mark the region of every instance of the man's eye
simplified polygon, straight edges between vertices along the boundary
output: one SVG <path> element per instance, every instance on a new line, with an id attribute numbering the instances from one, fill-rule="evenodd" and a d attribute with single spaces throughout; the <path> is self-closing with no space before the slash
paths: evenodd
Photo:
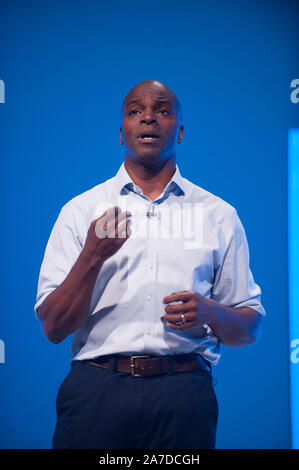
<path id="1" fill-rule="evenodd" d="M 136 115 L 139 111 L 135 109 L 136 110 L 131 110 L 129 113 L 129 115 L 133 115 L 131 114 Z"/>
<path id="2" fill-rule="evenodd" d="M 164 115 L 165 114 L 169 114 L 169 112 L 167 110 L 164 109 L 157 111 L 161 113 Z"/>

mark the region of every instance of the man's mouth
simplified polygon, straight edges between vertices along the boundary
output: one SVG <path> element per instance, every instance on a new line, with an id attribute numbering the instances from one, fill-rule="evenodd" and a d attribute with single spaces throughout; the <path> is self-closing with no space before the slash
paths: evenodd
<path id="1" fill-rule="evenodd" d="M 145 132 L 138 135 L 138 140 L 143 142 L 146 143 L 155 143 L 160 137 L 158 134 L 149 132 Z"/>

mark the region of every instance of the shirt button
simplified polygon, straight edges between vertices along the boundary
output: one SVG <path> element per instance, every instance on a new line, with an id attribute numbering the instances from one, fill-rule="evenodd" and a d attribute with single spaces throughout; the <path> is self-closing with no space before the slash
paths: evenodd
<path id="1" fill-rule="evenodd" d="M 147 297 L 147 298 L 150 302 L 152 299 L 152 295 L 149 294 Z"/>
<path id="2" fill-rule="evenodd" d="M 153 263 L 150 263 L 149 266 L 150 269 L 153 269 L 154 267 Z"/>

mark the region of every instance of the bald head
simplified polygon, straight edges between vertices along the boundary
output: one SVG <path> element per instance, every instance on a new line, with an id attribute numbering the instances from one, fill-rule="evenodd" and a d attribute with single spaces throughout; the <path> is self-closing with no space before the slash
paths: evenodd
<path id="1" fill-rule="evenodd" d="M 179 100 L 175 94 L 171 89 L 161 82 L 156 80 L 144 80 L 136 85 L 128 92 L 123 101 L 121 108 L 121 119 L 122 119 L 125 108 L 129 103 L 137 99 L 145 93 L 152 93 L 157 98 L 161 100 L 166 99 L 172 102 L 180 125 L 182 121 L 182 109 Z"/>

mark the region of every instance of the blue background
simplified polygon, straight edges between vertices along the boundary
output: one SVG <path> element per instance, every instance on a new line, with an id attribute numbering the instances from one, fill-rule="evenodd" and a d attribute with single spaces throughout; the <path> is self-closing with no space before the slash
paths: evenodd
<path id="1" fill-rule="evenodd" d="M 220 408 L 217 448 L 290 448 L 288 300 L 287 277 L 287 136 L 289 128 L 299 127 L 299 106 L 290 102 L 290 81 L 299 77 L 298 50 L 298 9 L 296 1 L 189 1 L 113 2 L 108 5 L 103 1 L 2 1 L 0 8 L 0 77 L 6 85 L 6 103 L 0 105 L 2 179 L 1 192 L 1 252 L 2 256 L 0 337 L 5 343 L 6 364 L 0 364 L 0 448 L 50 448 L 55 422 L 55 401 L 58 388 L 69 368 L 70 338 L 58 345 L 51 344 L 43 335 L 33 312 L 40 266 L 49 234 L 61 208 L 69 199 L 114 175 L 123 161 L 123 149 L 119 144 L 119 126 L 120 104 L 127 91 L 138 82 L 147 79 L 161 80 L 176 92 L 183 106 L 185 132 L 183 143 L 178 147 L 177 162 L 183 176 L 235 206 L 245 228 L 250 248 L 250 262 L 255 280 L 262 288 L 262 301 L 267 312 L 262 337 L 256 344 L 239 348 L 224 348 L 221 361 L 214 371 L 218 384 L 216 388 Z"/>

